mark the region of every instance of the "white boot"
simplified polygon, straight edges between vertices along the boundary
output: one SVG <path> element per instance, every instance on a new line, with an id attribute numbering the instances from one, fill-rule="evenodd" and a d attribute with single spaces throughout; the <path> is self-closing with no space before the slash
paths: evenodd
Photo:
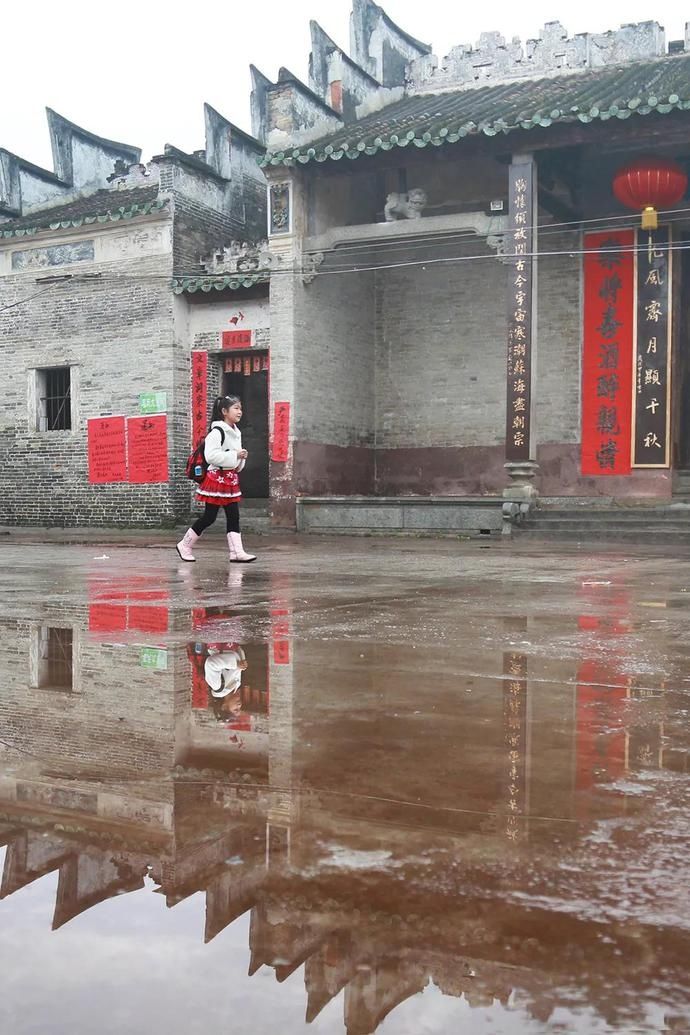
<path id="1" fill-rule="evenodd" d="M 196 560 L 192 552 L 192 548 L 199 538 L 192 528 L 189 528 L 180 542 L 176 544 L 176 548 L 179 555 L 183 561 L 192 562 Z"/>
<path id="2" fill-rule="evenodd" d="M 252 555 L 245 552 L 242 543 L 241 534 L 237 532 L 229 532 L 227 536 L 231 562 L 244 563 L 252 562 L 256 559 L 256 555 Z"/>

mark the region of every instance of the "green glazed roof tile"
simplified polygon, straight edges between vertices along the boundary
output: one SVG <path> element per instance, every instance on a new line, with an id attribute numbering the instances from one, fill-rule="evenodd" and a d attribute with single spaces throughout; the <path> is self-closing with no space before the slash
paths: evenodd
<path id="1" fill-rule="evenodd" d="M 626 119 L 632 115 L 665 114 L 690 108 L 690 53 L 542 79 L 516 81 L 436 94 L 423 94 L 409 96 L 331 134 L 289 152 L 267 153 L 259 164 L 282 165 L 297 160 L 301 163 L 373 154 L 414 143 L 418 148 L 452 142 L 471 134 L 493 135 L 566 123 L 589 123 L 595 120 Z"/>
<path id="2" fill-rule="evenodd" d="M 90 195 L 19 218 L 0 223 L 0 239 L 20 237 L 37 233 L 43 230 L 53 230 L 78 228 L 84 225 L 113 222 L 149 214 L 161 210 L 167 203 L 166 199 L 158 200 L 158 185 L 127 190 L 102 190 Z"/>
<path id="3" fill-rule="evenodd" d="M 264 270 L 251 274 L 186 277 L 177 277 L 172 280 L 172 289 L 175 294 L 202 292 L 208 293 L 213 290 L 220 291 L 227 289 L 235 290 L 251 287 L 257 284 L 268 282 L 270 275 L 269 271 Z"/>

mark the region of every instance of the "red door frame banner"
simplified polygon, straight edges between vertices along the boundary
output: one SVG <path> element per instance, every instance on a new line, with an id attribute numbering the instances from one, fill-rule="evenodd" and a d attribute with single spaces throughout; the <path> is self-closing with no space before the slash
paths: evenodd
<path id="1" fill-rule="evenodd" d="M 208 353 L 204 350 L 193 350 L 192 354 L 191 367 L 191 439 L 194 447 L 205 437 L 207 430 L 208 392 Z"/>
<path id="2" fill-rule="evenodd" d="M 584 235 L 584 294 L 582 398 L 581 473 L 587 476 L 629 475 L 631 471 L 631 441 L 634 310 L 634 230 L 608 230 Z"/>

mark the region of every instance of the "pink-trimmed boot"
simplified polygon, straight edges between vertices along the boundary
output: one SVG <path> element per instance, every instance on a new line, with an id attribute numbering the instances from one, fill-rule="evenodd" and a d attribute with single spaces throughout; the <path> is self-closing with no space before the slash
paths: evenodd
<path id="1" fill-rule="evenodd" d="M 256 560 L 256 555 L 252 555 L 245 552 L 242 543 L 241 534 L 237 532 L 229 532 L 227 536 L 231 562 L 242 563 L 248 563 Z"/>
<path id="2" fill-rule="evenodd" d="M 196 559 L 192 552 L 192 548 L 196 542 L 200 537 L 194 532 L 192 528 L 189 528 L 180 542 L 176 544 L 176 548 L 179 555 L 182 560 L 188 562 L 195 562 Z"/>

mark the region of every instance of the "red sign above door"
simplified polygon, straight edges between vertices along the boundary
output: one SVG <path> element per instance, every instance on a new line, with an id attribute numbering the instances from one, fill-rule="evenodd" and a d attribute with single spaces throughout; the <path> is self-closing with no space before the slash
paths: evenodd
<path id="1" fill-rule="evenodd" d="M 222 331 L 221 335 L 222 349 L 232 349 L 247 348 L 252 346 L 252 330 L 233 330 L 231 331 Z"/>

